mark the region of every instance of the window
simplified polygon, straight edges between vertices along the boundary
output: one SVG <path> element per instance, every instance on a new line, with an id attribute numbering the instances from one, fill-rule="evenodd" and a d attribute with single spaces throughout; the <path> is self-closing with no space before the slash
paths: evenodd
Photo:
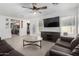
<path id="1" fill-rule="evenodd" d="M 75 34 L 75 17 L 73 16 L 68 16 L 66 17 L 62 17 L 60 18 L 60 22 L 61 34 L 65 34 L 63 33 L 70 34 Z"/>

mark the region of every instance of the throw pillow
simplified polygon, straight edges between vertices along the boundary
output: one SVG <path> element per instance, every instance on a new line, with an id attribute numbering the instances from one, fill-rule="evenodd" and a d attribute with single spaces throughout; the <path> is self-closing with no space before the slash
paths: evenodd
<path id="1" fill-rule="evenodd" d="M 72 50 L 71 54 L 77 56 L 79 55 L 79 44 Z"/>
<path id="2" fill-rule="evenodd" d="M 73 50 L 79 43 L 79 37 L 76 38 L 71 41 L 71 50 Z"/>

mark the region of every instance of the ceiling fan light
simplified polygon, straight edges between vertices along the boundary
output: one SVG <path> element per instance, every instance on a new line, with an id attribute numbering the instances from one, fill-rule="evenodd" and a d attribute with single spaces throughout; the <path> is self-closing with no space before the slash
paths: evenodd
<path id="1" fill-rule="evenodd" d="M 34 13 L 34 15 L 38 13 L 34 12 L 33 15 Z"/>

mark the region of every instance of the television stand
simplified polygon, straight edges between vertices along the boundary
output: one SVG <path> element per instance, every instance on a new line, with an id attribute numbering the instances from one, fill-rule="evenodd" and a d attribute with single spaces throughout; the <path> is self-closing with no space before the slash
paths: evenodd
<path id="1" fill-rule="evenodd" d="M 43 39 L 44 40 L 52 42 L 56 42 L 59 37 L 60 39 L 60 32 L 46 32 L 42 31 L 41 34 L 41 36 Z"/>

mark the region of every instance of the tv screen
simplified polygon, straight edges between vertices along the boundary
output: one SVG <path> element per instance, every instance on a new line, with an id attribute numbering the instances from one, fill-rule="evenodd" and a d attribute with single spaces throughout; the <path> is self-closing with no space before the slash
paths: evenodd
<path id="1" fill-rule="evenodd" d="M 52 17 L 54 18 L 50 18 L 44 19 L 44 27 L 59 27 L 59 17 Z"/>

